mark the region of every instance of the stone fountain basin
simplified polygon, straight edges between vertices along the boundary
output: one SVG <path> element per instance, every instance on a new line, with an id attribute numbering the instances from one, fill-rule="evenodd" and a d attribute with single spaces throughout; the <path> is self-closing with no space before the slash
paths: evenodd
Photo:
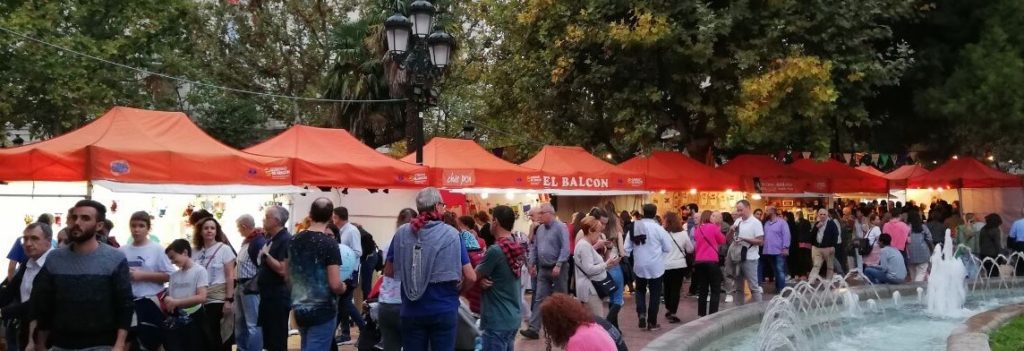
<path id="1" fill-rule="evenodd" d="M 768 301 L 758 303 L 754 303 L 722 310 L 715 314 L 695 320 L 678 327 L 649 343 L 644 349 L 651 351 L 702 350 L 714 342 L 742 330 L 760 323 L 768 305 Z M 863 285 L 850 287 L 849 290 L 858 295 L 862 301 L 876 296 L 886 299 L 890 298 L 894 292 L 899 292 L 904 302 L 916 302 L 918 287 L 927 291 L 927 284 L 922 282 L 909 284 L 893 285 Z M 992 289 L 1017 289 L 1024 288 L 1024 277 L 1003 278 L 994 278 L 968 282 L 967 288 L 969 296 L 980 291 Z"/>

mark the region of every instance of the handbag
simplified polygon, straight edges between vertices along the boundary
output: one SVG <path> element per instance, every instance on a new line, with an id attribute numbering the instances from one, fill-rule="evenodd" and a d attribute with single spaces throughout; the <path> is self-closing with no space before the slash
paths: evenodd
<path id="1" fill-rule="evenodd" d="M 593 285 L 595 290 L 600 298 L 606 298 L 608 297 L 618 289 L 613 281 L 608 274 L 604 279 L 600 280 L 595 280 L 592 275 L 590 275 L 583 271 L 580 267 L 580 263 L 577 257 L 576 267 L 580 272 L 584 274 Z"/>

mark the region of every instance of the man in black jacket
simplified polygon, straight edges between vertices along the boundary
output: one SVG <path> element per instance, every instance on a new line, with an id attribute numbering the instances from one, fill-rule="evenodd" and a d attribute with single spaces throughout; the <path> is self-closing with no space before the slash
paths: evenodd
<path id="1" fill-rule="evenodd" d="M 25 264 L 21 265 L 11 280 L 0 291 L 0 316 L 5 324 L 16 326 L 17 333 L 16 338 L 7 337 L 11 341 L 16 340 L 16 344 L 7 346 L 9 350 L 23 350 L 28 346 L 29 326 L 29 299 L 32 290 L 34 279 L 41 269 L 52 246 L 51 242 L 53 234 L 50 224 L 36 222 L 29 225 L 23 233 L 23 248 L 29 260 Z"/>
<path id="2" fill-rule="evenodd" d="M 836 247 L 841 244 L 840 234 L 840 230 L 835 222 L 829 215 L 827 209 L 822 208 L 817 211 L 817 221 L 812 231 L 812 258 L 813 266 L 810 275 L 820 277 L 820 270 L 823 262 L 827 268 L 826 281 L 831 281 L 835 268 Z"/>

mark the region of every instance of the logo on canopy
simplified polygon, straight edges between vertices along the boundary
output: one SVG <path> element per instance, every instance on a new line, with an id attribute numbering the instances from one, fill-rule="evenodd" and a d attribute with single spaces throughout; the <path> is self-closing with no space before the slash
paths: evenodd
<path id="1" fill-rule="evenodd" d="M 287 179 L 291 175 L 289 167 L 284 166 L 278 167 L 269 167 L 264 169 L 264 174 L 273 179 Z"/>
<path id="2" fill-rule="evenodd" d="M 110 170 L 113 175 L 117 176 L 121 176 L 130 173 L 130 168 L 129 163 L 125 160 L 115 160 L 110 163 Z"/>
<path id="3" fill-rule="evenodd" d="M 475 185 L 475 171 L 471 169 L 450 169 L 444 171 L 442 175 L 442 185 L 445 187 L 463 187 Z"/>
<path id="4" fill-rule="evenodd" d="M 407 176 L 399 176 L 399 182 L 407 180 L 414 184 L 427 184 L 428 180 L 428 177 L 426 173 L 417 173 Z"/>

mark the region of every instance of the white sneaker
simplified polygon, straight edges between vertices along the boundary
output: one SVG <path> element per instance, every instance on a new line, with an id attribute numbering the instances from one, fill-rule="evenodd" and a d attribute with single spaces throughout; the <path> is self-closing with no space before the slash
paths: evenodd
<path id="1" fill-rule="evenodd" d="M 289 336 L 295 336 L 300 334 L 298 330 L 296 329 L 290 329 L 288 333 Z"/>
<path id="2" fill-rule="evenodd" d="M 731 295 L 727 295 L 725 299 L 725 302 L 728 303 L 732 303 L 733 301 L 733 296 Z"/>

